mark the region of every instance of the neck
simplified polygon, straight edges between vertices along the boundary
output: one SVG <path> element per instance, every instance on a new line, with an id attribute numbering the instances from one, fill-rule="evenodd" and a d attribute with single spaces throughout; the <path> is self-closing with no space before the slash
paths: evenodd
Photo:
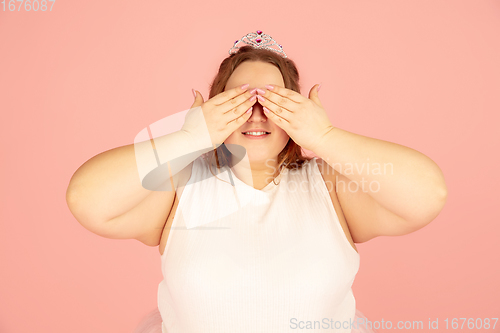
<path id="1" fill-rule="evenodd" d="M 273 181 L 275 177 L 279 174 L 278 165 L 278 157 L 257 161 L 253 160 L 249 160 L 247 155 L 237 164 L 235 166 L 233 159 L 234 155 L 231 155 L 231 169 L 236 177 L 248 185 L 253 187 L 260 190 Z"/>

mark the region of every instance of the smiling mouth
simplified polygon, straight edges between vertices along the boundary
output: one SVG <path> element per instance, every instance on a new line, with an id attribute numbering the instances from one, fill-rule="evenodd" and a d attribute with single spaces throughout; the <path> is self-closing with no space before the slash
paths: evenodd
<path id="1" fill-rule="evenodd" d="M 250 135 L 252 134 L 248 134 L 251 132 L 242 132 L 242 134 L 246 135 Z M 264 135 L 271 134 L 271 132 L 263 132 L 266 134 L 258 134 L 260 135 Z M 261 133 L 264 131 L 259 131 Z"/>

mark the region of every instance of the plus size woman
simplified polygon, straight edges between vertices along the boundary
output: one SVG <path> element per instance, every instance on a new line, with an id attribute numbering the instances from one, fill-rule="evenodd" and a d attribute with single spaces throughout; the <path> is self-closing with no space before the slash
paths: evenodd
<path id="1" fill-rule="evenodd" d="M 135 333 L 190 333 L 321 332 L 327 329 L 334 332 L 375 332 L 366 324 L 367 318 L 358 310 L 351 287 L 359 267 L 360 259 L 355 243 L 362 243 L 379 236 L 395 236 L 408 234 L 425 226 L 437 216 L 445 204 L 447 192 L 442 171 L 430 158 L 408 147 L 352 133 L 338 128 L 329 119 L 319 97 L 319 85 L 312 86 L 307 98 L 300 94 L 298 69 L 273 38 L 257 30 L 235 42 L 229 56 L 223 60 L 211 85 L 207 102 L 198 91 L 181 129 L 168 134 L 136 144 L 116 148 L 93 157 L 76 171 L 68 188 L 68 205 L 77 220 L 88 229 L 103 237 L 136 239 L 149 246 L 158 246 L 163 277 L 158 287 L 158 308 L 137 327 Z M 146 159 L 158 167 L 145 170 Z M 306 157 L 303 148 L 313 152 L 316 157 Z"/>

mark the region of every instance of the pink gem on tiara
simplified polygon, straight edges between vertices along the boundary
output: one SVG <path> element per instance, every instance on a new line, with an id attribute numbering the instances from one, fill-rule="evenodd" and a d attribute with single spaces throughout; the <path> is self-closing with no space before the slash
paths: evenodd
<path id="1" fill-rule="evenodd" d="M 257 29 L 256 33 L 249 33 L 240 39 L 235 41 L 233 47 L 229 50 L 229 54 L 231 55 L 237 52 L 240 47 L 235 46 L 240 42 L 249 45 L 255 48 L 266 49 L 275 52 L 279 54 L 285 58 L 288 58 L 283 50 L 282 45 L 276 43 L 276 41 L 269 35 L 265 34 L 261 31 Z M 272 46 L 276 46 L 278 48 L 273 48 Z"/>

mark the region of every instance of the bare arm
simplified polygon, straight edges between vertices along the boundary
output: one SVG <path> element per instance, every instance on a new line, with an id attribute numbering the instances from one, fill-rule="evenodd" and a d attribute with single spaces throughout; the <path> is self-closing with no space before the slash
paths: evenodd
<path id="1" fill-rule="evenodd" d="M 355 242 L 363 242 L 377 236 L 387 236 L 404 235 L 419 229 L 431 222 L 443 208 L 447 197 L 447 189 L 442 171 L 430 158 L 415 150 L 401 145 L 356 134 L 335 127 L 328 135 L 316 153 L 321 157 L 329 174 L 336 174 L 336 185 L 337 193 Z"/>
<path id="2" fill-rule="evenodd" d="M 249 85 L 244 85 L 216 95 L 205 103 L 199 93 L 185 116 L 183 125 L 177 132 L 170 132 L 173 126 L 182 114 L 175 114 L 156 122 L 138 133 L 133 144 L 115 148 L 97 155 L 86 162 L 76 171 L 69 183 L 66 198 L 70 211 L 83 226 L 93 232 L 108 238 L 134 238 L 153 245 L 157 242 L 161 224 L 165 222 L 173 203 L 177 188 L 184 185 L 187 180 L 183 171 L 189 165 L 202 154 L 214 149 L 250 117 L 249 107 L 256 102 L 250 99 L 252 93 L 246 91 Z M 149 131 L 154 138 L 154 144 L 150 139 Z"/>
<path id="3" fill-rule="evenodd" d="M 170 190 L 156 191 L 152 189 L 144 188 L 139 174 L 137 156 L 143 156 L 145 152 L 153 151 L 154 143 L 149 140 L 112 149 L 95 156 L 83 164 L 75 173 L 71 179 L 67 189 L 66 198 L 70 210 L 77 220 L 87 229 L 102 236 L 110 238 L 134 238 L 139 239 L 159 227 L 159 223 L 165 222 L 173 202 L 175 191 L 178 185 L 176 175 L 200 155 L 214 147 L 203 150 L 198 148 L 206 146 L 206 142 L 200 141 L 201 137 L 192 137 L 181 131 L 178 131 L 155 139 L 156 145 L 162 147 L 161 155 L 169 162 L 162 165 L 163 180 L 157 175 L 156 180 L 159 187 L 170 188 Z M 121 218 L 126 213 L 128 214 L 127 219 Z M 108 223 L 112 221 L 121 223 Z"/>

